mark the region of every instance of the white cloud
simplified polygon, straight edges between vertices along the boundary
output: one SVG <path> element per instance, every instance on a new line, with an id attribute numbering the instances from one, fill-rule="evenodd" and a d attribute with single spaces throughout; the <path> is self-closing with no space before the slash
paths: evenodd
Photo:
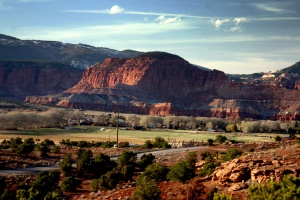
<path id="1" fill-rule="evenodd" d="M 238 26 L 233 26 L 235 27 L 231 27 L 230 30 L 232 32 L 243 32 L 243 29 L 242 28 Z"/>
<path id="2" fill-rule="evenodd" d="M 178 17 L 168 18 L 167 18 L 163 15 L 160 16 L 155 19 L 155 21 L 158 21 L 160 25 L 161 24 L 167 24 L 179 22 L 181 21 L 180 17 L 176 16 Z"/>
<path id="3" fill-rule="evenodd" d="M 264 17 L 266 18 L 260 17 L 262 18 L 252 18 L 251 21 L 300 21 L 300 17 Z"/>
<path id="4" fill-rule="evenodd" d="M 109 12 L 111 14 L 119 14 L 124 12 L 126 10 L 117 5 L 113 5 L 115 6 L 112 6 Z"/>
<path id="5" fill-rule="evenodd" d="M 140 36 L 145 37 L 164 32 L 170 32 L 174 31 L 192 29 L 194 28 L 185 23 L 172 23 L 168 26 L 161 26 L 160 24 L 152 22 L 146 23 L 129 23 L 117 25 L 86 26 L 85 27 L 69 28 L 64 27 L 64 28 L 37 27 L 19 29 L 19 34 L 15 34 L 13 35 L 22 39 L 56 40 L 69 42 L 76 41 L 86 41 L 103 39 L 110 39 L 113 37 L 126 37 L 135 38 Z"/>
<path id="6" fill-rule="evenodd" d="M 251 5 L 253 5 L 257 8 L 264 11 L 278 13 L 284 13 L 288 12 L 287 10 L 276 7 L 269 4 L 257 3 L 253 4 Z"/>
<path id="7" fill-rule="evenodd" d="M 225 23 L 231 22 L 230 21 L 230 19 L 224 19 L 222 20 L 218 19 L 215 21 L 212 20 L 212 22 L 215 26 L 217 30 L 219 30 L 222 24 L 223 25 Z"/>
<path id="8" fill-rule="evenodd" d="M 123 9 L 122 12 L 122 14 L 135 15 L 154 16 L 160 16 L 162 15 L 166 17 L 176 17 L 185 18 L 204 19 L 209 19 L 212 17 L 202 16 L 192 15 L 173 13 L 168 13 L 150 12 L 131 11 L 118 7 L 121 9 Z M 62 12 L 82 13 L 101 14 L 111 14 L 112 8 L 111 9 L 101 10 L 62 10 Z M 116 10 L 118 10 L 117 8 Z"/>
<path id="9" fill-rule="evenodd" d="M 235 23 L 237 27 L 240 23 L 244 22 L 246 22 L 250 21 L 250 20 L 244 17 L 240 17 L 242 18 L 236 18 L 232 20 L 235 22 Z"/>

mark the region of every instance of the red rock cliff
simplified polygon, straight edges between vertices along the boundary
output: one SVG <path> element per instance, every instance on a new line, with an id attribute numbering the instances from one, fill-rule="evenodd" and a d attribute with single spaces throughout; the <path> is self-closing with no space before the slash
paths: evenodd
<path id="1" fill-rule="evenodd" d="M 53 62 L 41 62 L 19 61 L 0 61 L 0 88 L 2 92 L 8 95 L 12 95 L 21 98 L 23 98 L 29 95 L 44 95 L 57 93 L 62 92 L 76 84 L 81 78 L 82 70 L 71 68 L 67 65 L 62 64 Z"/>
<path id="2" fill-rule="evenodd" d="M 150 53 L 135 58 L 127 59 L 107 59 L 102 63 L 98 63 L 87 69 L 78 84 L 64 92 L 63 97 L 51 102 L 63 106 L 69 106 L 81 108 L 101 109 L 99 110 L 149 114 L 170 115 L 168 114 L 203 116 L 267 119 L 274 117 L 288 109 L 295 110 L 300 109 L 300 91 L 296 90 L 288 90 L 280 87 L 272 86 L 255 86 L 251 84 L 241 84 L 230 81 L 224 73 L 216 70 L 210 71 L 201 70 L 179 57 L 174 55 L 163 53 Z M 37 101 L 29 97 L 26 101 L 33 102 Z"/>

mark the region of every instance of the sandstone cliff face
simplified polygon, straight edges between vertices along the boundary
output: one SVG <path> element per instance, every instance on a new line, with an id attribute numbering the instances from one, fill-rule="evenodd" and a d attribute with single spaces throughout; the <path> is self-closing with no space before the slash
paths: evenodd
<path id="1" fill-rule="evenodd" d="M 81 77 L 82 70 L 71 68 L 68 66 L 63 64 L 47 62 L 6 61 L 0 61 L 0 88 L 2 92 L 8 95 L 12 95 L 20 98 L 24 98 L 29 95 L 45 95 L 63 92 L 65 90 L 71 87 L 79 81 Z"/>
<path id="2" fill-rule="evenodd" d="M 230 81 L 226 75 L 222 72 L 217 70 L 209 71 L 202 70 L 192 65 L 178 56 L 164 53 L 152 53 L 134 58 L 126 59 L 119 59 L 113 58 L 107 59 L 102 63 L 98 63 L 89 68 L 84 72 L 81 80 L 73 87 L 65 91 L 63 95 L 50 102 L 53 104 L 78 108 L 87 108 L 100 110 L 146 114 L 168 115 L 172 114 L 229 118 L 245 118 L 266 119 L 275 118 L 283 115 L 287 112 L 294 112 L 300 109 L 300 91 L 296 90 L 289 90 L 276 86 L 257 86 L 250 84 L 243 84 Z M 40 98 L 32 97 L 28 97 L 27 102 L 48 102 L 49 97 Z"/>

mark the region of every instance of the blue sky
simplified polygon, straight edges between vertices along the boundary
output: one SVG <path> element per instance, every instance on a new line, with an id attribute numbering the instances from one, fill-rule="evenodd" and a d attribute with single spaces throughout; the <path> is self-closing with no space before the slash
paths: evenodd
<path id="1" fill-rule="evenodd" d="M 179 55 L 188 61 L 208 68 L 221 70 L 227 73 L 244 73 L 265 72 L 290 66 L 299 61 L 300 45 L 300 0 L 274 1 L 254 0 L 250 1 L 240 0 L 112 0 L 0 0 L 0 33 L 24 39 L 52 40 L 73 43 L 82 43 L 100 47 L 105 47 L 119 50 L 130 49 L 142 51 L 164 51 Z"/>

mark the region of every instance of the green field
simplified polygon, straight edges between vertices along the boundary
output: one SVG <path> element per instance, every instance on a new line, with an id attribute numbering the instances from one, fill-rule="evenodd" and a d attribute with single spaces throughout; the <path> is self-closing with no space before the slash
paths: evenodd
<path id="1" fill-rule="evenodd" d="M 156 137 L 159 136 L 171 142 L 188 141 L 193 140 L 206 142 L 208 138 L 215 139 L 216 136 L 220 134 L 226 136 L 230 140 L 234 140 L 242 142 L 270 142 L 275 140 L 271 138 L 279 134 L 262 134 L 264 133 L 256 134 L 226 133 L 213 133 L 202 131 L 174 130 L 161 129 L 145 130 L 123 130 L 119 129 L 119 142 L 126 141 L 137 144 L 143 144 L 147 140 L 152 140 Z M 76 127 L 71 130 L 62 129 L 56 128 L 48 128 L 29 130 L 0 131 L 0 141 L 14 137 L 20 137 L 24 139 L 30 137 L 42 140 L 46 139 L 50 139 L 54 141 L 58 144 L 62 139 L 66 140 L 69 139 L 75 141 L 79 141 L 83 140 L 88 141 L 117 141 L 117 133 L 116 128 L 109 128 L 105 127 L 106 131 L 101 131 L 102 127 L 88 126 L 79 126 L 81 127 Z"/>

